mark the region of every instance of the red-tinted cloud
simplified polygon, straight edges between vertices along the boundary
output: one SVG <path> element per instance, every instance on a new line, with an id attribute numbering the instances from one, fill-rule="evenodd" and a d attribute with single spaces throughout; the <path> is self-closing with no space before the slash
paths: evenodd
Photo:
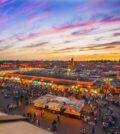
<path id="1" fill-rule="evenodd" d="M 93 26 L 97 24 L 98 23 L 99 24 L 100 22 L 101 25 L 105 25 L 111 23 L 116 24 L 114 23 L 119 23 L 120 22 L 120 18 L 115 19 L 117 18 L 109 20 L 102 20 L 99 22 L 91 21 L 83 23 L 79 23 L 74 25 L 70 24 L 72 25 L 62 26 L 58 27 L 42 31 L 34 33 L 32 33 L 23 37 L 20 37 L 20 38 L 22 41 L 35 38 L 41 36 L 43 36 L 55 34 L 67 31 L 67 30 L 71 30 L 75 28 L 83 28 L 84 27 L 85 28 L 89 26 L 92 26 L 93 24 Z M 84 33 L 85 35 L 85 32 Z"/>
<path id="2" fill-rule="evenodd" d="M 0 0 L 0 6 L 5 6 L 15 2 L 17 0 Z"/>
<path id="3" fill-rule="evenodd" d="M 0 0 L 0 5 L 1 5 L 8 1 L 9 0 Z"/>
<path id="4" fill-rule="evenodd" d="M 90 0 L 90 2 L 88 2 L 84 5 L 77 8 L 77 11 L 84 10 L 88 10 L 86 9 L 92 8 L 97 5 L 103 2 L 105 0 L 91 0 L 93 1 Z"/>
<path id="5" fill-rule="evenodd" d="M 43 19 L 48 17 L 51 16 L 51 13 L 44 13 L 38 16 L 34 16 L 27 20 L 26 24 L 28 24 L 33 23 L 38 21 L 43 20 Z"/>

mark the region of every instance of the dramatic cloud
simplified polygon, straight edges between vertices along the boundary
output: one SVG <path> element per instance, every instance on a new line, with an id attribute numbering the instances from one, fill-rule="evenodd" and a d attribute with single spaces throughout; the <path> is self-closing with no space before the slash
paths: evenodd
<path id="1" fill-rule="evenodd" d="M 45 13 L 38 16 L 35 16 L 31 18 L 29 20 L 28 19 L 26 23 L 28 24 L 36 22 L 41 20 L 51 15 L 49 14 L 51 13 Z"/>
<path id="2" fill-rule="evenodd" d="M 37 48 L 41 46 L 43 46 L 49 43 L 47 42 L 40 42 L 42 43 L 31 45 L 25 46 L 25 48 Z"/>
<path id="3" fill-rule="evenodd" d="M 120 36 L 120 33 L 114 33 L 113 36 L 118 37 L 116 36 Z"/>
<path id="4" fill-rule="evenodd" d="M 19 58 L 20 59 L 40 59 L 38 58 L 45 59 L 65 59 L 74 55 L 76 59 L 83 58 L 83 54 L 86 58 L 85 59 L 91 55 L 92 56 L 96 54 L 100 55 L 99 57 L 101 58 L 103 53 L 103 57 L 111 59 L 113 56 L 115 59 L 119 59 L 119 55 L 118 53 L 120 46 L 120 13 L 119 15 L 120 9 L 120 0 L 44 0 L 46 1 L 38 0 L 0 0 L 0 60 L 4 54 L 4 58 L 8 59 L 12 58 L 13 59 Z"/>
<path id="5" fill-rule="evenodd" d="M 8 1 L 9 0 L 0 0 L 0 5 L 1 5 Z"/>
<path id="6" fill-rule="evenodd" d="M 92 29 L 87 29 L 89 30 L 85 29 L 84 30 L 78 31 L 73 32 L 72 34 L 73 36 L 86 35 L 92 32 L 94 30 Z"/>
<path id="7" fill-rule="evenodd" d="M 100 44 L 94 45 L 90 45 L 87 47 L 82 48 L 85 50 L 102 50 L 106 49 L 104 50 L 112 49 L 118 47 L 120 48 L 120 42 L 112 42 L 110 43 Z"/>
<path id="8" fill-rule="evenodd" d="M 10 46 L 0 46 L 0 52 L 8 50 L 14 46 L 12 45 L 8 45 Z"/>
<path id="9" fill-rule="evenodd" d="M 79 48 L 73 47 L 69 47 L 67 48 L 59 49 L 56 51 L 61 52 L 68 52 L 73 51 Z"/>

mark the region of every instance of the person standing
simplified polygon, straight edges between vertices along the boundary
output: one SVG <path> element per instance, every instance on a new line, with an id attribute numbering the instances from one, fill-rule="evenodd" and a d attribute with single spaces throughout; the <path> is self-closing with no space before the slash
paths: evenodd
<path id="1" fill-rule="evenodd" d="M 91 133 L 91 134 L 95 134 L 95 127 L 93 127 Z"/>
<path id="2" fill-rule="evenodd" d="M 36 113 L 33 114 L 33 119 L 36 120 Z"/>
<path id="3" fill-rule="evenodd" d="M 36 125 L 39 126 L 39 121 L 40 120 L 36 119 Z"/>
<path id="4" fill-rule="evenodd" d="M 57 115 L 57 122 L 60 122 L 60 115 Z"/>
<path id="5" fill-rule="evenodd" d="M 53 120 L 52 124 L 52 128 L 53 132 L 56 132 L 57 130 L 57 124 L 56 120 Z"/>
<path id="6" fill-rule="evenodd" d="M 42 110 L 41 113 L 41 117 L 45 116 L 44 115 L 44 110 Z"/>

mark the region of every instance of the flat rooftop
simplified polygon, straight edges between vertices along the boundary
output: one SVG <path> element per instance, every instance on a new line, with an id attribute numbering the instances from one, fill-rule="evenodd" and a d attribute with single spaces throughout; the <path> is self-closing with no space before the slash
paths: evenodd
<path id="1" fill-rule="evenodd" d="M 27 123 L 27 118 L 23 117 L 24 116 L 14 115 L 8 115 L 1 112 L 0 113 L 0 134 L 52 134 L 52 133 L 48 131 L 33 125 L 28 122 Z"/>
<path id="2" fill-rule="evenodd" d="M 23 121 L 19 121 L 15 122 L 3 123 L 1 124 L 0 122 L 0 133 L 3 134 L 53 134 L 51 132 L 44 130 L 33 125 L 27 122 Z"/>
<path id="3" fill-rule="evenodd" d="M 0 123 L 10 122 L 17 121 L 25 121 L 29 120 L 25 117 L 18 115 L 2 115 L 4 114 L 0 115 Z"/>

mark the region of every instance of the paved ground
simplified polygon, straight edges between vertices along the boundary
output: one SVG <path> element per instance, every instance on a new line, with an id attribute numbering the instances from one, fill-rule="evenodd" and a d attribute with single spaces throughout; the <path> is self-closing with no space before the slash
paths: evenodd
<path id="1" fill-rule="evenodd" d="M 92 126 L 88 125 L 84 123 L 80 120 L 64 116 L 61 116 L 60 119 L 60 123 L 58 125 L 58 133 L 61 134 L 80 134 L 80 132 L 82 128 L 86 128 L 86 131 L 90 133 Z M 27 111 L 35 112 L 38 113 L 38 114 L 40 118 L 39 118 L 41 122 L 41 127 L 45 128 L 46 129 L 50 127 L 51 122 L 55 119 L 56 119 L 56 115 L 49 112 L 45 112 L 44 116 L 42 119 L 40 116 L 40 110 L 37 110 L 32 107 L 27 107 L 26 110 Z M 96 127 L 97 131 L 97 133 L 95 134 L 103 134 L 105 133 L 101 131 L 101 128 L 99 124 L 99 127 Z"/>
<path id="2" fill-rule="evenodd" d="M 83 122 L 83 121 L 76 119 L 70 118 L 65 116 L 61 116 L 60 119 L 60 123 L 58 125 L 58 134 L 80 134 L 80 132 L 82 128 L 86 128 L 86 131 L 89 133 L 87 134 L 91 134 L 91 132 L 92 126 L 88 125 L 84 123 Z M 40 114 L 41 110 L 39 110 L 35 109 L 32 105 L 28 106 L 24 106 L 26 107 L 22 106 L 21 108 L 17 109 L 10 113 L 8 114 L 16 114 L 23 115 L 24 112 L 28 112 L 35 113 L 33 112 L 37 113 L 37 115 L 40 121 L 40 127 L 46 129 L 50 128 L 51 127 L 51 123 L 55 118 L 56 120 L 56 115 L 49 112 L 45 112 L 43 117 L 39 116 L 42 114 Z M 1 93 L 0 91 L 0 111 L 3 111 L 10 102 L 14 102 L 14 101 L 12 97 L 8 98 L 4 98 L 2 94 Z M 100 122 L 99 121 L 97 126 L 95 126 L 96 129 L 96 133 L 94 134 L 106 134 L 102 131 L 102 127 Z M 120 110 L 117 107 L 113 106 L 114 110 L 117 112 Z M 35 124 L 34 122 L 33 124 Z"/>

